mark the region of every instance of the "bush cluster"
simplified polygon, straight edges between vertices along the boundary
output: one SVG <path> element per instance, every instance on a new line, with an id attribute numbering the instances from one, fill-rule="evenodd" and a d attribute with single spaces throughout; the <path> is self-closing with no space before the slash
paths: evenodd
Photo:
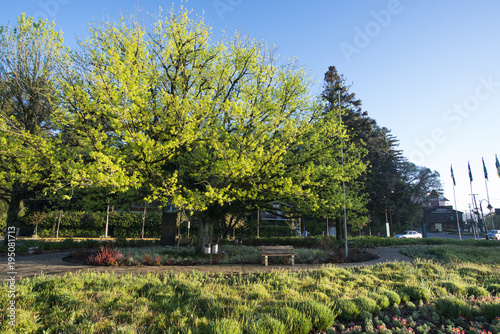
<path id="1" fill-rule="evenodd" d="M 59 237 L 99 237 L 104 235 L 105 228 L 106 212 L 67 211 L 63 213 L 59 229 Z M 115 211 L 109 213 L 108 230 L 108 235 L 115 237 L 125 237 L 132 238 L 141 236 L 142 228 L 142 213 L 120 212 Z M 161 212 L 148 212 L 146 216 L 145 225 L 145 237 L 158 237 L 161 230 Z M 38 225 L 38 236 L 43 237 L 55 237 L 59 212 L 54 212 Z M 35 226 L 29 225 L 29 216 L 26 216 L 21 219 L 22 233 L 30 236 Z"/>

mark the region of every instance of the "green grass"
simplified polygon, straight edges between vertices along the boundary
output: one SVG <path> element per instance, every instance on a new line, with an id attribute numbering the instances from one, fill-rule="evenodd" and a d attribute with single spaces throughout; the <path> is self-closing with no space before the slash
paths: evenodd
<path id="1" fill-rule="evenodd" d="M 495 329 L 500 320 L 495 316 L 500 304 L 498 289 L 500 281 L 500 265 L 465 262 L 444 265 L 430 260 L 419 259 L 411 263 L 389 263 L 357 268 L 340 268 L 331 266 L 317 270 L 293 272 L 282 271 L 247 275 L 209 275 L 197 272 L 179 274 L 117 275 L 106 273 L 69 274 L 61 277 L 49 277 L 41 276 L 16 282 L 16 328 L 8 326 L 7 309 L 10 302 L 7 281 L 0 288 L 0 333 L 106 333 L 308 333 L 312 329 L 317 332 L 338 333 L 348 330 L 351 322 L 355 324 L 350 332 L 365 332 L 382 324 L 393 333 L 415 321 L 413 329 L 437 326 L 463 326 L 460 316 L 467 317 L 466 321 L 480 322 L 482 327 L 488 330 Z M 440 305 L 449 305 L 447 313 L 436 311 Z"/>
<path id="2" fill-rule="evenodd" d="M 15 327 L 9 325 L 7 308 L 10 304 L 9 285 L 6 280 L 0 287 L 0 333 L 7 333 L 272 333 L 350 333 L 500 333 L 500 246 L 495 242 L 462 242 L 432 246 L 411 246 L 403 248 L 402 252 L 417 259 L 409 264 L 396 262 L 356 268 L 343 268 L 328 266 L 318 270 L 291 272 L 283 271 L 245 275 L 210 275 L 197 272 L 179 274 L 119 275 L 104 273 L 69 274 L 61 277 L 49 277 L 41 276 L 16 282 L 15 289 L 16 314 Z M 144 248 L 122 248 L 123 253 L 138 261 L 146 256 L 162 256 L 162 261 L 176 258 L 179 262 L 196 260 L 193 248 L 177 248 L 148 247 Z M 227 263 L 259 261 L 257 247 L 221 245 L 218 261 Z M 310 248 L 297 248 L 297 261 L 314 261 L 324 256 L 327 251 Z"/>
<path id="3" fill-rule="evenodd" d="M 419 258 L 432 259 L 436 261 L 440 261 L 446 263 L 455 262 L 453 263 L 466 262 L 479 263 L 496 265 L 500 265 L 500 244 L 496 243 L 489 243 L 497 247 L 492 246 L 486 247 L 482 246 L 458 245 L 443 245 L 433 246 L 409 247 L 401 249 L 401 253 L 412 258 Z"/>

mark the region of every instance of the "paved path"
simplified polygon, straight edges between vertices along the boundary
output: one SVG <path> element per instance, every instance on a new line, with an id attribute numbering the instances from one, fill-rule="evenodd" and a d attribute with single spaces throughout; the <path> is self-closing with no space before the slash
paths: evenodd
<path id="1" fill-rule="evenodd" d="M 74 264 L 63 261 L 62 259 L 70 254 L 70 252 L 53 253 L 21 256 L 16 257 L 15 270 L 9 270 L 6 257 L 1 257 L 0 260 L 2 270 L 0 273 L 0 282 L 15 275 L 16 280 L 37 275 L 44 274 L 48 276 L 57 275 L 63 275 L 69 272 L 114 272 L 118 274 L 133 273 L 138 274 L 172 272 L 177 273 L 195 270 L 200 272 L 213 273 L 242 273 L 269 272 L 275 270 L 294 270 L 317 269 L 323 266 L 348 267 L 367 265 L 371 265 L 384 262 L 401 261 L 411 261 L 410 258 L 400 254 L 399 248 L 381 248 L 366 250 L 369 252 L 379 256 L 380 258 L 375 260 L 359 263 L 333 264 L 320 265 L 298 264 L 294 266 L 286 265 L 271 265 L 267 267 L 261 265 L 247 264 L 202 265 L 198 266 L 159 266 L 123 267 L 115 267 L 93 266 Z M 11 272 L 15 272 L 15 274 L 8 274 Z"/>

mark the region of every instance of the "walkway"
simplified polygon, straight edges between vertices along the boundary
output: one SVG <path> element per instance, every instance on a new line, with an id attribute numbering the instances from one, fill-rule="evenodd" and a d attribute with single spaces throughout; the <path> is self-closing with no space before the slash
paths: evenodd
<path id="1" fill-rule="evenodd" d="M 377 249 L 368 249 L 369 252 L 379 256 L 380 258 L 375 260 L 359 263 L 333 264 L 320 265 L 302 264 L 298 264 L 294 266 L 286 265 L 271 265 L 267 267 L 261 265 L 249 264 L 235 264 L 213 265 L 189 266 L 166 266 L 116 267 L 93 266 L 73 264 L 61 260 L 71 252 L 54 253 L 20 256 L 16 257 L 15 270 L 9 270 L 6 257 L 1 257 L 0 260 L 3 269 L 0 273 L 0 281 L 11 277 L 11 275 L 15 275 L 16 280 L 23 278 L 30 277 L 43 273 L 47 276 L 58 275 L 63 275 L 70 272 L 74 273 L 79 272 L 114 272 L 118 274 L 132 273 L 136 274 L 161 273 L 168 271 L 176 273 L 195 270 L 200 272 L 211 273 L 244 273 L 267 272 L 275 270 L 293 270 L 316 269 L 326 266 L 347 267 L 367 265 L 371 265 L 384 262 L 403 261 L 411 261 L 410 258 L 400 254 L 399 248 L 381 248 Z M 15 272 L 16 274 L 9 274 L 9 272 Z"/>

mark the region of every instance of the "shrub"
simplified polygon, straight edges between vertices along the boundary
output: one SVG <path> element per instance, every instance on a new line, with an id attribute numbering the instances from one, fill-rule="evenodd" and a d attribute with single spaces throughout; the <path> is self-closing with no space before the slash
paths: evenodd
<path id="1" fill-rule="evenodd" d="M 313 291 L 310 296 L 315 300 L 321 302 L 325 303 L 330 301 L 330 297 L 324 293 L 319 291 Z"/>
<path id="2" fill-rule="evenodd" d="M 493 320 L 500 316 L 500 303 L 489 302 L 484 304 L 480 307 L 481 313 L 482 314 L 488 318 L 489 320 Z"/>
<path id="3" fill-rule="evenodd" d="M 446 281 L 441 283 L 441 286 L 445 288 L 449 293 L 456 295 L 460 295 L 465 294 L 466 290 L 464 286 L 455 282 L 450 281 Z"/>
<path id="4" fill-rule="evenodd" d="M 500 284 L 493 284 L 495 283 L 488 285 L 487 290 L 492 294 L 496 295 L 500 295 Z"/>
<path id="5" fill-rule="evenodd" d="M 335 302 L 335 306 L 339 311 L 340 312 L 339 317 L 345 320 L 346 320 L 350 321 L 355 319 L 360 315 L 360 311 L 358 306 L 353 300 L 349 299 L 340 299 Z"/>
<path id="6" fill-rule="evenodd" d="M 419 301 L 421 300 L 425 302 L 430 300 L 432 296 L 431 292 L 428 288 L 419 286 L 408 286 L 402 288 L 402 293 L 408 296 L 410 300 L 404 300 L 407 301 Z"/>
<path id="7" fill-rule="evenodd" d="M 383 290 L 380 292 L 388 298 L 391 305 L 399 305 L 401 302 L 401 298 L 399 294 L 394 291 L 390 290 Z"/>
<path id="8" fill-rule="evenodd" d="M 249 322 L 245 328 L 245 333 L 252 334 L 287 334 L 288 332 L 287 328 L 282 322 L 270 316 L 270 315 L 265 314 L 255 320 Z"/>
<path id="9" fill-rule="evenodd" d="M 324 330 L 332 326 L 338 313 L 331 309 L 325 305 L 313 300 L 308 300 L 304 302 L 296 303 L 294 306 L 297 310 L 305 314 L 308 318 L 312 319 L 312 324 L 315 329 L 320 330 Z"/>
<path id="10" fill-rule="evenodd" d="M 266 287 L 261 284 L 254 284 L 247 289 L 247 298 L 250 300 L 254 300 L 259 299 L 264 300 L 269 299 L 272 297 L 271 296 L 267 290 Z"/>
<path id="11" fill-rule="evenodd" d="M 237 321 L 233 319 L 229 319 L 225 318 L 225 319 L 218 320 L 209 327 L 209 333 L 218 334 L 238 334 L 243 333 L 241 326 L 241 324 Z"/>
<path id="12" fill-rule="evenodd" d="M 88 261 L 89 264 L 107 266 L 113 265 L 117 264 L 118 256 L 119 258 L 120 252 L 115 248 L 109 248 L 106 246 L 101 246 L 100 250 L 96 253 L 94 254 L 89 256 Z"/>
<path id="13" fill-rule="evenodd" d="M 470 285 L 472 286 L 467 287 L 467 295 L 472 296 L 489 296 L 489 292 L 483 287 L 474 285 Z"/>
<path id="14" fill-rule="evenodd" d="M 445 297 L 437 300 L 434 305 L 436 310 L 438 314 L 446 318 L 457 319 L 461 316 L 470 319 L 473 313 L 472 309 L 464 300 L 453 297 Z"/>
<path id="15" fill-rule="evenodd" d="M 150 254 L 144 254 L 144 256 L 142 262 L 145 265 L 153 265 L 153 256 Z"/>
<path id="16" fill-rule="evenodd" d="M 293 308 L 289 307 L 279 307 L 272 310 L 272 315 L 285 324 L 288 329 L 288 333 L 293 334 L 306 334 L 310 332 L 312 328 L 312 323 L 310 319 L 304 314 Z"/>
<path id="17" fill-rule="evenodd" d="M 389 298 L 386 294 L 372 293 L 368 295 L 370 296 L 369 297 L 375 300 L 377 304 L 380 309 L 384 309 L 390 306 L 391 304 L 391 302 Z"/>
<path id="18" fill-rule="evenodd" d="M 373 314 L 374 313 L 379 311 L 380 309 L 375 300 L 367 296 L 363 295 L 362 295 L 353 299 L 354 302 L 358 305 L 360 313 L 362 311 L 366 311 Z"/>

